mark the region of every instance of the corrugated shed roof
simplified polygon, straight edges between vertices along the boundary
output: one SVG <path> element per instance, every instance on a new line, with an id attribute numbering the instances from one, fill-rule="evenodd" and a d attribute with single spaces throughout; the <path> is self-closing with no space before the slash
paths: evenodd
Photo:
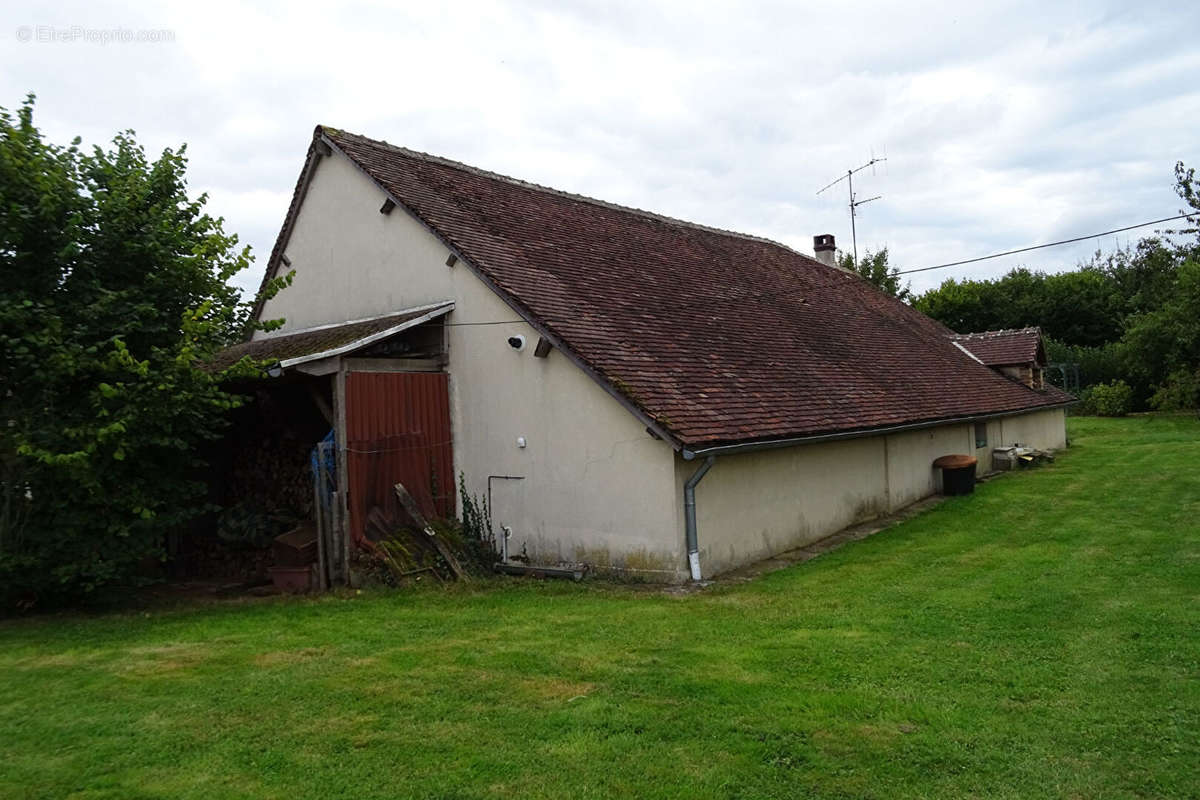
<path id="1" fill-rule="evenodd" d="M 776 242 L 698 225 L 550 189 L 334 129 L 318 127 L 315 137 L 325 137 L 475 268 L 482 277 L 677 440 L 690 447 L 780 438 L 1030 409 L 1063 401 L 1003 378 L 955 347 L 948 329 L 844 270 L 827 266 Z"/>
<path id="2" fill-rule="evenodd" d="M 384 316 L 319 327 L 287 334 L 256 339 L 235 345 L 221 351 L 207 365 L 210 370 L 218 371 L 228 368 L 246 356 L 254 360 L 288 365 L 331 355 L 337 352 L 350 352 L 381 338 L 392 335 L 429 319 L 450 312 L 454 303 L 446 303 L 411 309 Z"/>

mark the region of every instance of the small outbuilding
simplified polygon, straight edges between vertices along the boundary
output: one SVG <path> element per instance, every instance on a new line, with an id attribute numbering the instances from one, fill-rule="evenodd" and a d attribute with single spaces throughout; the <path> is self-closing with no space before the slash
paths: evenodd
<path id="1" fill-rule="evenodd" d="M 982 363 L 1038 391 L 1045 388 L 1044 375 L 1047 363 L 1042 332 L 1037 326 L 1018 329 L 1009 329 L 957 335 L 954 340 L 965 348 Z"/>
<path id="2" fill-rule="evenodd" d="M 374 503 L 401 477 L 429 513 L 455 515 L 464 503 L 455 486 L 488 505 L 494 530 L 534 564 L 572 563 L 665 581 L 699 579 L 823 538 L 848 525 L 901 508 L 938 490 L 934 459 L 953 452 L 974 455 L 986 472 L 992 447 L 1017 441 L 1048 450 L 1065 447 L 1064 409 L 1073 398 L 1040 380 L 1013 381 L 975 353 L 976 340 L 958 335 L 833 263 L 833 237 L 817 237 L 816 258 L 771 241 L 562 192 L 327 127 L 316 128 L 288 213 L 267 266 L 266 279 L 294 270 L 294 284 L 258 308 L 258 317 L 286 322 L 228 352 L 226 360 L 251 355 L 271 361 L 274 380 L 302 387 L 334 428 L 345 541 L 357 540 Z M 1038 363 L 1040 349 L 1018 365 Z"/>

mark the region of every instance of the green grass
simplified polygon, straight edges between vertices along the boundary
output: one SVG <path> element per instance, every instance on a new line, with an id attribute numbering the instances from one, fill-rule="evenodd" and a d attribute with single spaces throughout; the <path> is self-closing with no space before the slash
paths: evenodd
<path id="1" fill-rule="evenodd" d="M 1195 797 L 1200 784 L 1200 422 L 1180 418 L 1082 419 L 1070 420 L 1074 447 L 1053 466 L 988 483 L 915 519 L 813 561 L 746 584 L 681 597 L 609 585 L 505 581 L 465 588 L 221 604 L 99 616 L 53 616 L 0 623 L 0 797 L 144 798 L 789 797 Z"/>

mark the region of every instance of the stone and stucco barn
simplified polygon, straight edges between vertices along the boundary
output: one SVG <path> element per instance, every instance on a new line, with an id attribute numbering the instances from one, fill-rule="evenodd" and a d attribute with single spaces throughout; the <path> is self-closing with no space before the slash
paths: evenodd
<path id="1" fill-rule="evenodd" d="M 665 580 L 706 577 L 817 539 L 858 521 L 901 508 L 937 490 L 933 459 L 949 453 L 974 453 L 986 472 L 991 447 L 1016 442 L 1046 449 L 1065 447 L 1064 407 L 1072 398 L 1051 386 L 1028 386 L 988 368 L 954 333 L 847 272 L 762 238 L 722 231 L 541 187 L 329 128 L 317 127 L 286 221 L 267 268 L 267 278 L 294 270 L 294 284 L 259 308 L 261 319 L 284 318 L 284 327 L 231 350 L 225 360 L 248 354 L 278 362 L 272 373 L 314 382 L 313 396 L 327 408 L 344 462 L 362 425 L 391 437 L 432 437 L 412 415 L 395 409 L 432 403 L 441 451 L 439 495 L 452 509 L 457 501 L 444 476 L 462 476 L 468 495 L 490 497 L 493 525 L 511 531 L 510 550 L 527 552 L 533 563 L 579 562 Z M 445 384 L 416 402 L 408 372 Z M 391 383 L 366 380 L 370 375 L 394 375 Z M 354 524 L 356 497 L 345 501 Z"/>

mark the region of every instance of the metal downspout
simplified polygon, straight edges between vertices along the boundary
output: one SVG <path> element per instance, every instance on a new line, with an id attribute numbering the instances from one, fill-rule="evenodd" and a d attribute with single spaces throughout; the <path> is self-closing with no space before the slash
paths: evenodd
<path id="1" fill-rule="evenodd" d="M 695 488 L 713 465 L 715 459 L 715 455 L 709 455 L 704 461 L 684 484 L 685 528 L 685 535 L 691 578 L 695 581 L 701 580 L 695 504 Z"/>

